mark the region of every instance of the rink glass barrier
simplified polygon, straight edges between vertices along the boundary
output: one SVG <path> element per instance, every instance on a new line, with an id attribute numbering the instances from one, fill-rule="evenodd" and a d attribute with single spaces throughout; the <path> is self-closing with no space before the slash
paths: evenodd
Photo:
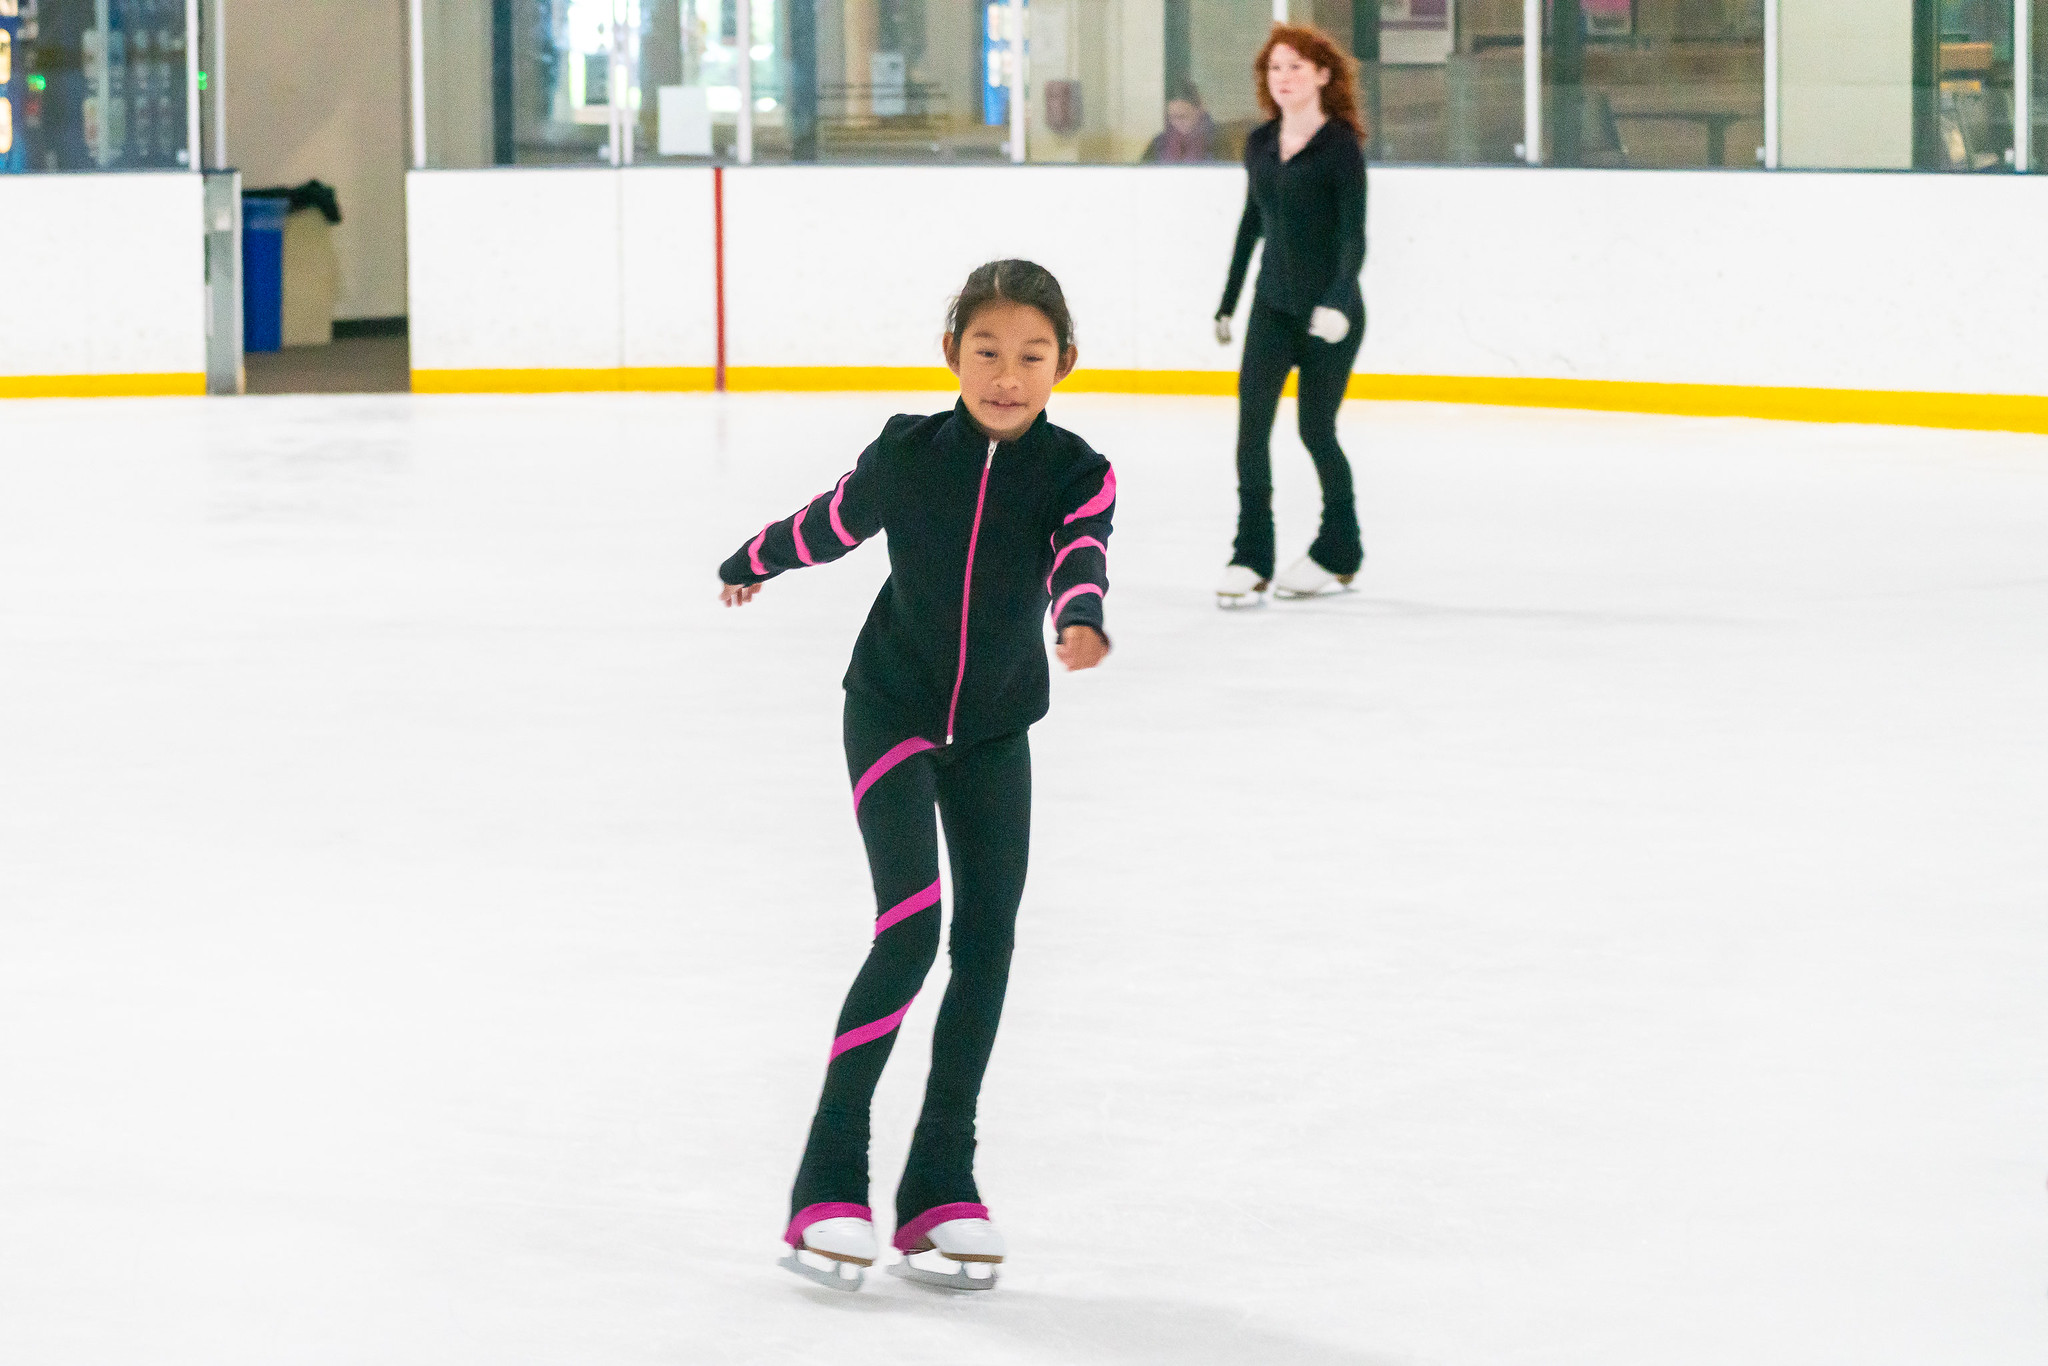
<path id="1" fill-rule="evenodd" d="M 187 0 L 0 0 L 0 173 L 184 170 L 191 167 L 193 152 L 188 116 L 197 76 L 189 61 Z"/>
<path id="2" fill-rule="evenodd" d="M 1236 160 L 1259 116 L 1250 64 L 1275 11 L 1258 0 L 565 0 L 410 0 L 421 45 L 414 62 L 421 128 L 415 169 L 670 163 L 1133 164 L 1148 160 Z M 1319 25 L 1355 58 L 1375 163 L 1671 169 L 1880 169 L 1993 173 L 2040 168 L 2048 107 L 2048 0 L 1290 0 L 1289 19 Z M 115 14 L 166 14 L 182 0 L 112 0 Z M 90 13 L 96 0 L 35 0 L 45 13 Z M 159 67 L 172 39 L 155 38 L 149 50 Z"/>

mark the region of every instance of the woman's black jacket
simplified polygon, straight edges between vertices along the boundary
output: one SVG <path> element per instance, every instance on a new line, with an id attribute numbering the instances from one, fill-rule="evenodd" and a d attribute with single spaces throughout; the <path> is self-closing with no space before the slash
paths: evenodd
<path id="1" fill-rule="evenodd" d="M 1336 309 L 1357 323 L 1364 315 L 1359 277 L 1365 260 L 1366 175 L 1362 147 L 1348 124 L 1329 118 L 1300 151 L 1283 163 L 1279 155 L 1279 121 L 1275 119 L 1250 132 L 1243 156 L 1248 179 L 1247 196 L 1219 316 L 1234 315 L 1255 243 L 1263 236 L 1266 244 L 1253 301 L 1305 321 L 1318 305 Z"/>

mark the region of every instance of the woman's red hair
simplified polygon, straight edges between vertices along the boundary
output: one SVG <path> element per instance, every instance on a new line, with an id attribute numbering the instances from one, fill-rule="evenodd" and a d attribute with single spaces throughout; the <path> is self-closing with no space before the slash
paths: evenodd
<path id="1" fill-rule="evenodd" d="M 1267 79 L 1267 63 L 1276 46 L 1287 45 L 1312 65 L 1330 72 L 1330 81 L 1321 89 L 1321 106 L 1326 117 L 1345 123 L 1362 144 L 1370 136 L 1358 102 L 1356 85 L 1357 61 L 1341 49 L 1325 32 L 1311 25 L 1275 24 L 1253 62 L 1256 96 L 1260 107 L 1268 119 L 1277 119 L 1281 113 L 1271 95 Z"/>

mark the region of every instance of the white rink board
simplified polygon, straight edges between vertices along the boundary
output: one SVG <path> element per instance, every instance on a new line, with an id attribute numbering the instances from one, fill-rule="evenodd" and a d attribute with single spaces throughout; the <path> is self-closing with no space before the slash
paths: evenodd
<path id="1" fill-rule="evenodd" d="M 1235 351 L 1216 347 L 1207 322 L 1220 297 L 1243 177 L 1232 168 L 1169 169 L 1153 176 L 1115 167 L 1033 167 L 1020 168 L 754 168 L 727 172 L 728 360 L 733 366 L 937 366 L 945 308 L 972 268 L 990 259 L 1015 256 L 1036 260 L 1059 276 L 1074 312 L 1085 365 L 1109 369 L 1235 369 Z M 1161 242 L 1160 224 L 1174 224 L 1174 239 Z"/>
<path id="2" fill-rule="evenodd" d="M 617 177 L 605 170 L 412 171 L 407 180 L 411 364 L 414 369 L 616 368 L 622 363 L 620 191 Z"/>
<path id="3" fill-rule="evenodd" d="M 1034 731 L 1034 847 L 1011 993 L 982 1108 L 980 1180 L 1013 1248 L 1001 1290 L 963 1302 L 882 1277 L 857 1298 L 809 1288 L 774 1266 L 788 1190 L 843 993 L 870 940 L 873 909 L 840 750 L 840 676 L 885 564 L 881 545 L 772 584 L 743 612 L 715 606 L 716 561 L 840 474 L 889 413 L 944 405 L 932 394 L 298 398 L 15 404 L 0 442 L 0 1288 L 0 1361 L 25 1366 L 647 1366 L 1931 1366 L 2038 1366 L 2047 1359 L 2047 850 L 2048 438 L 1354 402 L 1343 410 L 1371 555 L 1356 595 L 1227 616 L 1209 604 L 1233 515 L 1230 401 L 1060 397 L 1052 413 L 1117 460 L 1121 498 L 1106 611 L 1118 649 L 1099 673 L 1054 678 L 1052 715 Z M 876 1106 L 875 1205 L 888 1206 L 921 1086 L 943 961 L 908 1021 Z M 1283 415 L 1276 468 L 1283 555 L 1313 531 L 1313 477 Z"/>
<path id="4" fill-rule="evenodd" d="M 8 323 L 11 341 L 0 349 L 0 375 L 45 376 L 203 374 L 206 368 L 204 239 L 201 178 L 185 173 L 109 174 L 0 175 L 0 314 Z"/>
<path id="5" fill-rule="evenodd" d="M 709 173 L 676 169 L 653 169 L 619 177 L 620 202 L 621 360 L 626 367 L 710 367 L 716 363 L 716 285 L 712 181 Z"/>
<path id="6" fill-rule="evenodd" d="M 1372 170 L 1366 291 L 1370 319 L 1361 372 L 2032 394 L 2048 393 L 2048 274 L 2033 268 L 2048 207 L 2048 178 L 1799 173 L 1634 172 L 1392 167 Z M 1000 255 L 1028 255 L 1055 270 L 1068 288 L 1087 365 L 1107 369 L 1231 371 L 1237 354 L 1209 337 L 1241 204 L 1242 174 L 1234 168 L 1022 168 L 755 167 L 727 171 L 728 362 L 735 367 L 931 366 L 947 300 L 973 265 Z M 709 170 L 417 172 L 413 177 L 415 366 L 426 369 L 711 364 Z M 666 268 L 648 269 L 645 243 L 659 243 Z"/>
<path id="7" fill-rule="evenodd" d="M 1373 170 L 1366 296 L 1371 316 L 1360 371 L 1773 386 L 2048 395 L 2048 271 L 2041 270 L 2048 178 L 1884 174 L 1449 170 L 1390 168 Z"/>

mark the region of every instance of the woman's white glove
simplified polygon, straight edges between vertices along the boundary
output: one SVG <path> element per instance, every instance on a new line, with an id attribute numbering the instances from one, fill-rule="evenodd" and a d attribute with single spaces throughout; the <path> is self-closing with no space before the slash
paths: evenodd
<path id="1" fill-rule="evenodd" d="M 1347 337 L 1351 327 L 1348 319 L 1341 311 L 1325 306 L 1319 306 L 1313 310 L 1307 329 L 1310 334 L 1327 343 L 1334 344 L 1340 343 Z"/>
<path id="2" fill-rule="evenodd" d="M 1227 314 L 1218 314 L 1214 321 L 1214 334 L 1218 345 L 1228 345 L 1232 339 L 1231 317 Z"/>

